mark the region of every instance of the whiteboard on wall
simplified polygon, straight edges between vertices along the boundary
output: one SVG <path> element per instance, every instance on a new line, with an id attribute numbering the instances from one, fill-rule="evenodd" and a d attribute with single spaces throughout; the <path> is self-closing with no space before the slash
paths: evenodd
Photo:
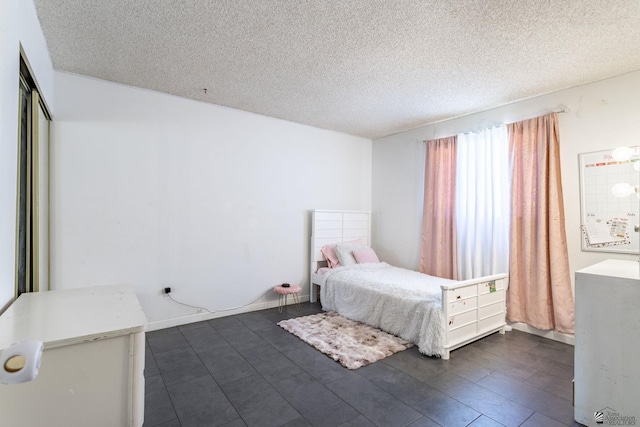
<path id="1" fill-rule="evenodd" d="M 593 251 L 628 253 L 640 253 L 640 234 L 635 231 L 640 215 L 640 204 L 639 193 L 635 191 L 623 197 L 614 196 L 613 187 L 619 184 L 627 184 L 635 190 L 640 186 L 640 159 L 636 151 L 629 160 L 616 160 L 613 155 L 613 149 L 595 152 L 579 154 L 581 205 L 582 250 Z"/>

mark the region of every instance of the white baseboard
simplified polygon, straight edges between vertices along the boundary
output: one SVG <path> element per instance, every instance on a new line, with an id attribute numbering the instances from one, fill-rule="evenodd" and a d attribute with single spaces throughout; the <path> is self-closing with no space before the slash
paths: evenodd
<path id="1" fill-rule="evenodd" d="M 147 325 L 147 332 L 193 323 L 209 320 L 232 315 L 278 307 L 278 299 L 254 303 L 241 308 L 228 310 L 219 310 L 215 312 L 209 312 L 199 309 L 200 312 L 184 316 L 156 321 L 149 322 Z M 309 301 L 309 295 L 300 295 L 300 303 Z M 289 305 L 293 305 L 292 299 L 289 299 Z"/>
<path id="2" fill-rule="evenodd" d="M 561 333 L 562 332 L 552 331 L 540 330 L 524 323 L 508 323 L 513 329 L 528 333 L 550 339 L 556 341 L 571 345 L 575 345 L 575 336 L 571 334 Z"/>
<path id="3" fill-rule="evenodd" d="M 147 331 L 153 331 L 193 323 L 209 320 L 232 315 L 278 307 L 278 300 L 268 300 L 270 301 L 257 302 L 238 309 L 224 310 L 220 310 L 212 313 L 204 311 L 189 315 L 157 321 L 149 322 L 147 326 Z M 551 331 L 540 330 L 524 323 L 510 323 L 505 326 L 506 330 L 510 328 L 571 345 L 575 345 L 575 339 L 574 335 Z M 310 301 L 309 295 L 300 295 L 300 303 Z M 287 305 L 294 305 L 292 301 Z"/>

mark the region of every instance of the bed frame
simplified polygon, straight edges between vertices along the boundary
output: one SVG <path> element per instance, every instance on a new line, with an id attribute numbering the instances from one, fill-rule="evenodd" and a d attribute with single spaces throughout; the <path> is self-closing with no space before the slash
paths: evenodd
<path id="1" fill-rule="evenodd" d="M 507 274 L 498 274 L 464 281 L 449 285 L 442 285 L 442 304 L 446 326 L 445 352 L 441 359 L 449 359 L 451 351 L 483 337 L 498 332 L 504 334 L 509 328 L 505 322 Z M 363 243 L 370 245 L 371 227 L 371 213 L 366 211 L 313 210 L 312 217 L 310 283 L 310 302 L 316 302 L 319 289 L 323 282 L 323 276 L 315 272 L 320 268 L 326 265 L 326 261 L 320 250 L 325 245 L 358 239 L 362 239 Z"/>

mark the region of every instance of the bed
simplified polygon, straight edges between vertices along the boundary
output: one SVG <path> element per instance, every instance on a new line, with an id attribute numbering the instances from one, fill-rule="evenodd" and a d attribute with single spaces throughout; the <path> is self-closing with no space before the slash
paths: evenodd
<path id="1" fill-rule="evenodd" d="M 319 294 L 323 310 L 337 312 L 345 317 L 379 328 L 416 344 L 423 354 L 449 359 L 451 351 L 490 334 L 497 332 L 504 333 L 507 329 L 505 318 L 506 273 L 462 281 L 439 278 L 392 266 L 384 262 L 374 263 L 363 263 L 329 268 L 330 261 L 323 253 L 328 246 L 338 245 L 341 249 L 353 247 L 366 247 L 370 245 L 371 227 L 371 212 L 361 211 L 313 210 L 312 217 L 310 282 L 310 302 L 316 302 Z"/>

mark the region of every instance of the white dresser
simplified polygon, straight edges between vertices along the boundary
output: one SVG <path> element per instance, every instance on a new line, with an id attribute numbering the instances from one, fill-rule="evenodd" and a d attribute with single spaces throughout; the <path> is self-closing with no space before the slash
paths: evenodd
<path id="1" fill-rule="evenodd" d="M 575 405 L 574 416 L 576 421 L 587 426 L 616 425 L 640 425 L 640 282 L 639 265 L 638 261 L 608 260 L 575 272 L 575 308 Z"/>
<path id="2" fill-rule="evenodd" d="M 465 344 L 483 335 L 497 331 L 505 326 L 506 308 L 505 304 L 506 298 L 506 280 L 494 280 L 486 282 L 447 290 L 445 297 L 448 302 L 445 306 L 445 317 L 448 323 L 447 334 L 447 345 L 453 348 L 459 347 L 459 344 Z"/>
<path id="3" fill-rule="evenodd" d="M 0 426 L 63 426 L 67 427 L 106 426 L 141 426 L 144 418 L 144 361 L 146 318 L 131 287 L 123 285 L 114 285 L 26 294 L 21 295 L 0 317 L 0 351 L 17 342 L 36 340 L 44 342 L 44 350 L 39 374 L 35 380 L 21 384 L 0 384 Z"/>

